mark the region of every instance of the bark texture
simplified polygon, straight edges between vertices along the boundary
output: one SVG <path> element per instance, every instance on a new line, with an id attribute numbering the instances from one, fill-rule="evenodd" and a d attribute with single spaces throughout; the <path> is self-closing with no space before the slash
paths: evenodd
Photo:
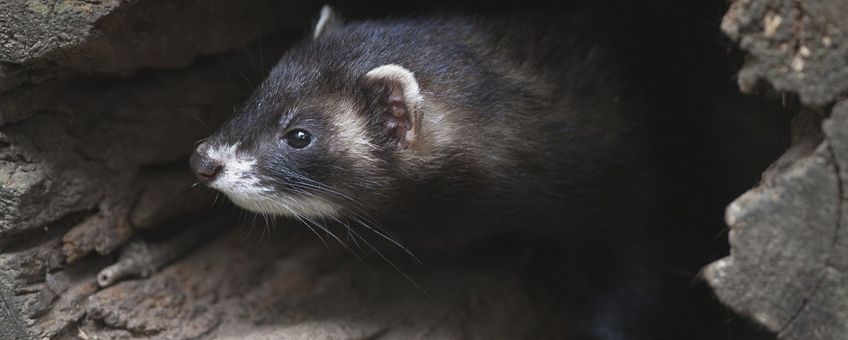
<path id="1" fill-rule="evenodd" d="M 742 0 L 733 3 L 724 18 L 722 28 L 747 54 L 747 61 L 739 73 L 739 86 L 744 91 L 754 91 L 758 84 L 768 85 L 784 93 L 797 95 L 805 107 L 793 122 L 793 146 L 764 173 L 760 185 L 744 194 L 727 207 L 726 218 L 730 231 L 731 255 L 706 267 L 705 275 L 721 300 L 739 313 L 749 316 L 776 333 L 780 339 L 848 339 L 848 278 L 846 274 L 848 254 L 848 199 L 844 184 L 848 176 L 848 102 L 841 100 L 848 89 L 848 24 L 844 19 L 848 13 L 848 4 L 840 1 Z"/>

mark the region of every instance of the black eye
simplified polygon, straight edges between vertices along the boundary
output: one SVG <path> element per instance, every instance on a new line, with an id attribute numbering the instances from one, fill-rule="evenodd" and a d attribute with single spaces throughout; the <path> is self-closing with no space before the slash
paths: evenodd
<path id="1" fill-rule="evenodd" d="M 312 138 L 310 134 L 305 130 L 297 129 L 298 130 L 293 130 L 286 134 L 285 139 L 286 143 L 292 147 L 299 149 L 303 148 L 307 146 L 311 143 Z"/>

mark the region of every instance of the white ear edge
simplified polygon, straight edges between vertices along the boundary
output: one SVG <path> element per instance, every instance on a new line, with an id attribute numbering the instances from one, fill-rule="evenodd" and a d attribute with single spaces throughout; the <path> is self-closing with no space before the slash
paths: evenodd
<path id="1" fill-rule="evenodd" d="M 413 73 L 404 67 L 394 64 L 386 64 L 373 69 L 366 74 L 366 78 L 371 79 L 385 79 L 399 82 L 403 89 L 404 94 L 404 98 L 408 105 L 415 107 L 417 107 L 422 100 L 418 83 Z"/>
<path id="2" fill-rule="evenodd" d="M 318 38 L 322 33 L 333 14 L 332 8 L 328 5 L 324 5 L 321 9 L 319 18 L 314 29 L 313 38 Z"/>

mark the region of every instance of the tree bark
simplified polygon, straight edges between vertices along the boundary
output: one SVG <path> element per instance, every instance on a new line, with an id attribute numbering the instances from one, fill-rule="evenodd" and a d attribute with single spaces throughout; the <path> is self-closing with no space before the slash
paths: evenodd
<path id="1" fill-rule="evenodd" d="M 728 206 L 725 219 L 730 227 L 731 255 L 706 267 L 705 274 L 721 301 L 740 313 L 749 316 L 776 333 L 780 339 L 840 339 L 848 337 L 848 317 L 846 265 L 848 257 L 847 198 L 844 184 L 848 174 L 848 102 L 840 100 L 848 89 L 848 24 L 844 19 L 848 13 L 848 3 L 837 1 L 750 0 L 734 2 L 724 18 L 722 29 L 748 54 L 747 61 L 739 73 L 739 85 L 743 91 L 752 92 L 767 85 L 783 93 L 797 96 L 805 108 L 793 123 L 793 146 L 764 173 L 760 185 L 744 194 Z"/>

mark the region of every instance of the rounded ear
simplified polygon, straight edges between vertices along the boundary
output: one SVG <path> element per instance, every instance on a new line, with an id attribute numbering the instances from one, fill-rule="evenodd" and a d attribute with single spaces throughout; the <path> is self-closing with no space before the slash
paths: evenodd
<path id="1" fill-rule="evenodd" d="M 365 77 L 368 82 L 375 83 L 387 89 L 388 98 L 381 98 L 380 102 L 386 105 L 385 111 L 387 115 L 387 127 L 396 136 L 402 145 L 408 146 L 414 143 L 418 134 L 417 124 L 418 120 L 417 116 L 422 100 L 418 83 L 413 73 L 404 67 L 393 64 L 387 64 L 375 68 L 366 73 Z"/>
<path id="2" fill-rule="evenodd" d="M 320 11 L 320 15 L 315 25 L 313 33 L 313 38 L 316 39 L 326 32 L 332 31 L 342 25 L 342 20 L 337 16 L 332 8 L 328 5 L 324 5 Z"/>

